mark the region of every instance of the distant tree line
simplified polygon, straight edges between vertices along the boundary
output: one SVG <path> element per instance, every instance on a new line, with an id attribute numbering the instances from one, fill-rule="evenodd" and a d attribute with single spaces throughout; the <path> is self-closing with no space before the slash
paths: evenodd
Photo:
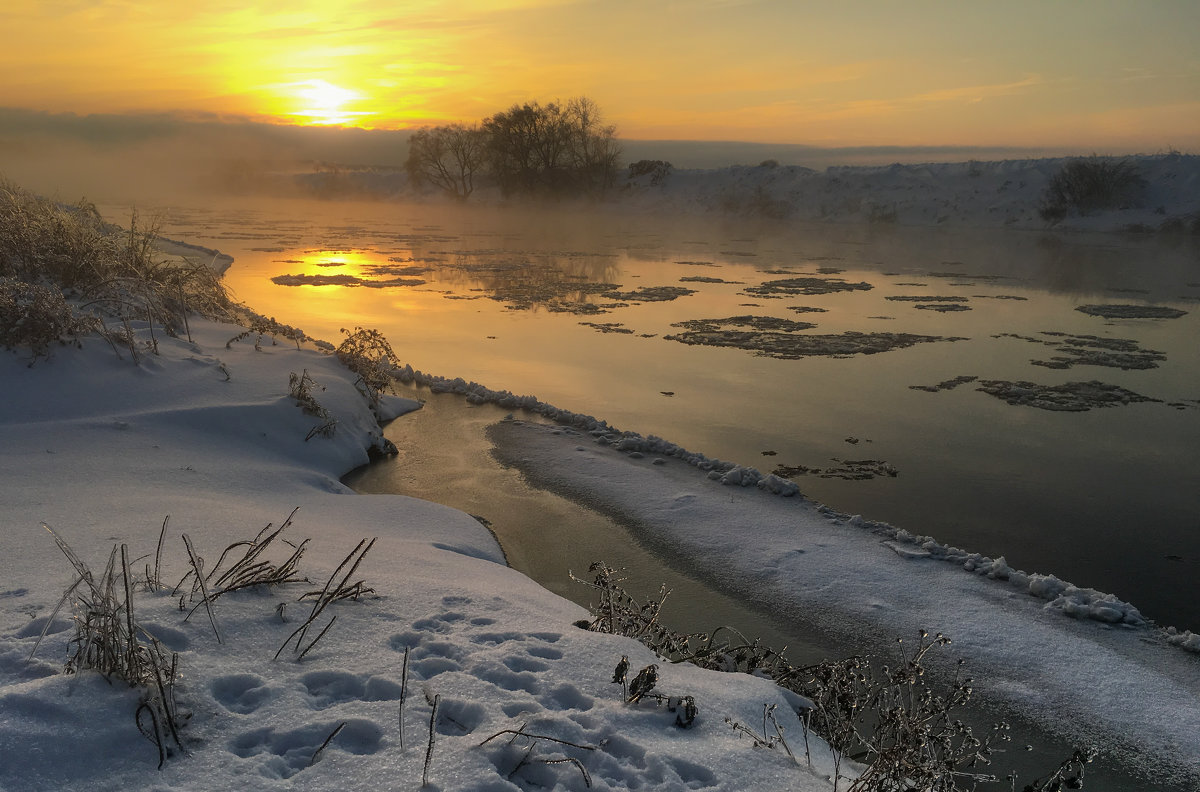
<path id="1" fill-rule="evenodd" d="M 460 200 L 466 200 L 480 183 L 491 182 L 506 195 L 561 197 L 572 195 L 602 195 L 615 185 L 620 151 L 614 126 L 605 123 L 597 104 L 584 96 L 562 103 L 554 102 L 544 105 L 537 102 L 519 104 L 473 124 L 456 124 L 420 128 L 410 138 L 406 170 L 415 184 L 435 187 Z"/>

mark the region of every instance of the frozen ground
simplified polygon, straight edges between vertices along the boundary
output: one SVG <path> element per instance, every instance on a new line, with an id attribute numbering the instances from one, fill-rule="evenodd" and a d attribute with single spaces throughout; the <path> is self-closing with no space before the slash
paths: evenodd
<path id="1" fill-rule="evenodd" d="M 427 788 L 451 790 L 584 789 L 584 769 L 594 789 L 828 789 L 829 761 L 817 755 L 815 773 L 778 751 L 754 751 L 724 720 L 761 721 L 764 704 L 789 705 L 782 693 L 765 679 L 662 664 L 659 691 L 695 697 L 700 715 L 689 730 L 675 726 L 676 715 L 651 702 L 624 704 L 612 671 L 624 653 L 635 670 L 656 661 L 650 651 L 629 639 L 587 632 L 571 625 L 587 613 L 507 568 L 492 535 L 467 514 L 406 497 L 354 495 L 337 477 L 365 461 L 379 430 L 347 371 L 325 354 L 248 339 L 225 346 L 240 328 L 193 321 L 194 343 L 160 337 L 159 352 L 136 365 L 93 337 L 80 349 L 65 347 L 33 366 L 15 352 L 0 353 L 4 410 L 0 420 L 0 506 L 4 535 L 0 584 L 0 790 L 416 789 L 423 784 L 432 700 L 439 702 Z M 182 734 L 185 751 L 158 768 L 157 749 L 135 727 L 138 692 L 89 672 L 70 677 L 62 671 L 74 632 L 71 606 L 50 620 L 55 604 L 74 580 L 71 567 L 42 522 L 53 528 L 98 576 L 115 544 L 127 544 L 138 575 L 153 561 L 159 530 L 168 514 L 161 578 L 171 587 L 187 573 L 184 533 L 211 570 L 223 548 L 282 521 L 297 507 L 290 539 L 312 538 L 299 569 L 314 582 L 224 594 L 213 607 L 223 642 L 219 644 L 202 609 L 188 620 L 176 594 L 134 592 L 135 620 L 178 655 L 178 710 L 191 716 Z M 338 621 L 302 661 L 290 647 L 272 659 L 312 606 L 295 599 L 322 584 L 360 539 L 378 539 L 357 573 L 376 594 L 330 606 Z M 289 374 L 305 371 L 323 388 L 315 395 L 339 422 L 333 437 L 304 438 L 320 420 L 304 413 L 288 395 Z M 394 415 L 417 405 L 392 398 L 385 406 Z M 410 655 L 407 686 L 402 685 L 405 650 Z M 523 728 L 531 737 L 492 734 Z"/>

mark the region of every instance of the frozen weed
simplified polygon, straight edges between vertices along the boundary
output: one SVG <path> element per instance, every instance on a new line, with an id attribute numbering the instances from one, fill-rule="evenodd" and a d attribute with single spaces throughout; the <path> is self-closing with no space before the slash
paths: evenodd
<path id="1" fill-rule="evenodd" d="M 118 329 L 107 328 L 104 321 L 114 318 L 130 337 L 129 320 L 144 321 L 150 337 L 146 348 L 156 349 L 158 328 L 169 335 L 190 334 L 187 317 L 189 312 L 216 319 L 232 319 L 235 312 L 218 274 L 202 263 L 164 259 L 158 254 L 156 225 L 141 223 L 134 213 L 127 228 L 119 228 L 103 220 L 95 206 L 85 201 L 68 207 L 36 196 L 0 179 L 0 279 L 6 282 L 0 301 L 0 343 L 9 346 L 29 346 L 36 357 L 45 353 L 51 343 L 98 332 L 117 350 L 118 343 L 131 349 L 136 363 L 138 347 Z"/>
<path id="2" fill-rule="evenodd" d="M 365 556 L 374 545 L 375 539 L 368 541 L 364 538 L 357 545 L 336 568 L 320 592 L 309 592 L 301 596 L 301 600 L 311 597 L 315 600 L 312 610 L 304 622 L 292 633 L 275 654 L 275 660 L 295 638 L 295 651 L 298 660 L 308 653 L 325 634 L 336 620 L 336 614 L 312 641 L 302 649 L 303 642 L 310 628 L 329 605 L 341 599 L 357 599 L 367 593 L 373 593 L 373 589 L 365 587 L 362 580 L 353 583 L 349 582 Z"/>
<path id="3" fill-rule="evenodd" d="M 305 437 L 306 441 L 315 436 L 332 437 L 336 430 L 337 421 L 316 398 L 314 392 L 318 389 L 324 392 L 324 387 L 318 385 L 309 375 L 306 369 L 299 375 L 291 371 L 289 378 L 289 394 L 303 410 L 306 414 L 314 416 L 324 422 L 312 428 Z"/>
<path id="4" fill-rule="evenodd" d="M 68 338 L 77 343 L 80 335 L 85 335 L 93 329 L 92 324 L 74 314 L 60 290 L 36 283 L 29 283 L 10 277 L 0 277 L 0 347 L 7 349 L 28 348 L 32 354 L 31 365 L 38 357 L 47 356 L 52 345 L 68 343 Z"/>
<path id="5" fill-rule="evenodd" d="M 382 394 L 392 385 L 396 355 L 386 339 L 378 330 L 355 327 L 353 331 L 341 330 L 346 337 L 336 349 L 335 353 L 341 363 L 359 376 L 356 385 L 372 409 L 376 412 Z"/>
<path id="6" fill-rule="evenodd" d="M 907 652 L 901 639 L 899 657 L 889 664 L 859 656 L 802 667 L 792 666 L 785 655 L 724 626 L 710 633 L 681 634 L 672 631 L 658 620 L 668 592 L 661 588 L 658 597 L 643 605 L 625 591 L 615 570 L 599 562 L 590 565 L 595 577 L 590 582 L 571 577 L 595 589 L 599 600 L 590 607 L 595 618 L 576 623 L 581 628 L 633 637 L 672 662 L 689 662 L 709 669 L 765 674 L 779 686 L 803 697 L 805 705 L 797 710 L 807 750 L 809 730 L 821 737 L 833 751 L 835 792 L 848 780 L 847 792 L 961 792 L 1001 780 L 987 770 L 1000 745 L 1010 740 L 1007 723 L 994 724 L 982 737 L 954 714 L 973 696 L 972 679 L 963 676 L 963 661 L 959 661 L 952 679 L 942 682 L 925 672 L 928 653 L 950 645 L 950 638 L 921 631 L 915 645 Z M 1091 761 L 1092 753 L 1078 750 L 1054 774 L 1025 788 L 1025 792 L 1049 792 L 1082 787 L 1084 764 Z M 756 747 L 781 747 L 792 756 L 772 707 L 765 709 L 761 734 L 727 719 L 736 732 L 753 737 Z M 670 700 L 651 691 L 657 675 L 649 675 L 650 666 L 641 673 L 648 677 L 630 684 L 626 699 L 649 698 Z M 625 685 L 630 665 L 624 655 L 614 671 L 613 682 Z M 865 767 L 856 778 L 844 778 L 841 767 L 847 758 Z"/>
<path id="7" fill-rule="evenodd" d="M 534 755 L 539 746 L 539 740 L 585 751 L 595 751 L 596 747 L 576 743 L 546 735 L 532 734 L 525 732 L 525 723 L 517 729 L 506 729 L 493 734 L 478 744 L 481 747 L 504 735 L 512 735 L 506 745 L 515 747 L 518 740 L 528 741 L 523 754 L 506 776 L 510 780 L 525 767 L 535 764 L 549 765 L 562 764 L 570 764 L 580 771 L 586 788 L 590 788 L 592 784 L 591 777 L 583 763 L 577 758 L 569 755 L 544 757 Z"/>
<path id="8" fill-rule="evenodd" d="M 776 704 L 764 704 L 761 734 L 729 717 L 725 717 L 725 723 L 731 726 L 734 731 L 749 736 L 753 742 L 754 747 L 773 750 L 777 747 L 782 747 L 787 754 L 793 761 L 797 761 L 795 756 L 785 738 L 783 730 L 775 716 Z"/>
<path id="9" fill-rule="evenodd" d="M 174 682 L 177 677 L 178 656 L 172 653 L 169 660 L 161 644 L 135 622 L 132 598 L 134 584 L 126 545 L 114 546 L 102 573 L 97 577 L 56 532 L 43 523 L 75 570 L 78 578 L 64 593 L 47 624 L 69 600 L 75 605 L 75 634 L 71 641 L 64 671 L 74 676 L 92 669 L 109 680 L 118 679 L 143 690 L 135 716 L 135 722 L 140 732 L 157 745 L 160 769 L 168 756 L 184 748 L 178 731 L 188 716 L 180 716 L 175 700 Z M 30 653 L 33 657 L 45 634 L 44 630 Z"/>

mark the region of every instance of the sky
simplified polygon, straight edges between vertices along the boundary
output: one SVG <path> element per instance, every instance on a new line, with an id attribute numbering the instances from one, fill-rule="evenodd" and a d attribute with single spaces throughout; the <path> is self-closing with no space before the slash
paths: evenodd
<path id="1" fill-rule="evenodd" d="M 1104 152 L 1200 149 L 1200 51 L 1193 36 L 1200 27 L 1200 3 L 1193 0 L 1009 0 L 998 2 L 743 0 L 457 0 L 344 0 L 166 2 L 162 0 L 7 0 L 0 12 L 6 43 L 0 50 L 0 107 L 78 115 L 165 113 L 195 118 L 396 129 L 483 118 L 519 102 L 590 96 L 625 139 L 734 140 L 826 146 L 929 145 L 1070 147 Z"/>

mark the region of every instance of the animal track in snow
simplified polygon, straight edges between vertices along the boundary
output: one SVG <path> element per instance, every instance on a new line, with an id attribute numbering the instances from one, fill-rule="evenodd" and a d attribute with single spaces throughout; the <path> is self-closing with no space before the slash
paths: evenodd
<path id="1" fill-rule="evenodd" d="M 539 699 L 548 709 L 559 710 L 576 710 L 583 711 L 590 710 L 594 705 L 594 700 L 571 684 L 560 684 Z"/>
<path id="2" fill-rule="evenodd" d="M 292 730 L 278 731 L 270 727 L 244 733 L 231 740 L 230 749 L 234 754 L 245 759 L 266 755 L 258 771 L 266 777 L 284 779 L 290 778 L 308 767 L 317 751 L 338 725 L 338 720 L 308 724 Z M 329 743 L 325 750 L 341 750 L 358 755 L 374 754 L 382 748 L 384 730 L 377 723 L 365 719 L 347 719 L 342 729 Z"/>
<path id="3" fill-rule="evenodd" d="M 480 703 L 451 699 L 442 699 L 439 705 L 436 731 L 440 734 L 450 736 L 459 736 L 469 734 L 475 731 L 484 720 L 486 715 L 484 707 Z"/>
<path id="4" fill-rule="evenodd" d="M 526 649 L 529 655 L 540 658 L 550 660 L 557 660 L 562 658 L 563 654 L 560 650 L 550 647 L 533 646 Z"/>
<path id="5" fill-rule="evenodd" d="M 217 702 L 230 711 L 241 714 L 248 714 L 255 711 L 275 697 L 277 692 L 272 690 L 265 679 L 257 675 L 245 673 L 218 677 L 211 682 L 212 695 Z"/>
<path id="6" fill-rule="evenodd" d="M 356 700 L 371 701 L 387 701 L 400 699 L 401 685 L 385 677 L 371 676 L 363 676 L 336 670 L 322 670 L 311 672 L 303 676 L 301 681 L 310 697 L 315 708 L 324 709 L 338 704 Z"/>
<path id="7" fill-rule="evenodd" d="M 505 658 L 501 661 L 506 667 L 515 672 L 539 672 L 548 670 L 549 666 L 544 663 L 529 657 L 511 656 Z"/>
<path id="8" fill-rule="evenodd" d="M 472 674 L 480 679 L 491 683 L 501 689 L 509 691 L 523 691 L 536 695 L 541 692 L 541 686 L 539 681 L 533 673 L 525 672 L 513 672 L 502 665 L 487 663 L 481 663 L 471 669 Z"/>

